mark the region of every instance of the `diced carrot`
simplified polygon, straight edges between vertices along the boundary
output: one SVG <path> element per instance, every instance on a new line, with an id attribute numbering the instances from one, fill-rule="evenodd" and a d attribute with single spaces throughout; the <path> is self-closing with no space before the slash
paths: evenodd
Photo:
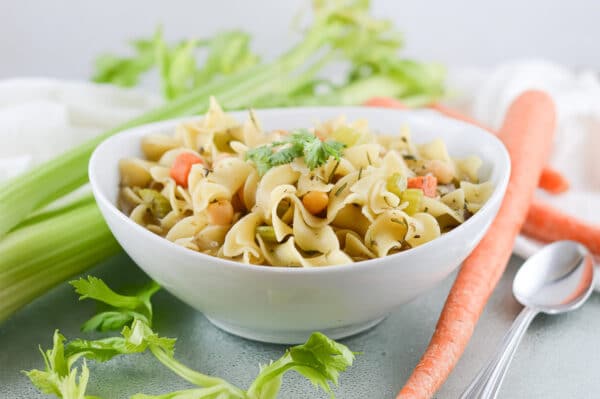
<path id="1" fill-rule="evenodd" d="M 176 183 L 184 188 L 188 186 L 188 176 L 190 172 L 192 165 L 200 163 L 203 164 L 205 163 L 203 159 L 191 153 L 183 152 L 177 156 L 170 170 L 170 176 L 174 179 Z"/>
<path id="2" fill-rule="evenodd" d="M 582 221 L 536 199 L 529 209 L 527 220 L 524 225 L 522 231 L 527 235 L 540 241 L 549 242 L 561 240 L 572 240 L 580 242 L 588 248 L 593 254 L 600 255 L 600 226 L 596 226 Z"/>
<path id="3" fill-rule="evenodd" d="M 560 194 L 568 191 L 570 185 L 568 180 L 559 172 L 552 168 L 546 167 L 542 172 L 539 182 L 539 187 L 552 194 Z"/>
<path id="4" fill-rule="evenodd" d="M 424 176 L 419 176 L 407 179 L 407 188 L 417 188 L 423 190 L 424 195 L 431 197 L 436 197 L 437 180 L 434 176 L 430 175 Z"/>
<path id="5" fill-rule="evenodd" d="M 428 347 L 412 374 L 398 395 L 396 399 L 422 399 L 431 398 L 447 378 L 465 349 L 488 299 L 499 280 L 511 255 L 514 241 L 523 224 L 544 164 L 550 151 L 556 119 L 555 107 L 550 97 L 541 91 L 527 91 L 518 97 L 509 109 L 499 135 L 511 156 L 512 170 L 506 194 L 496 217 L 484 238 L 464 262 L 451 289 Z"/>

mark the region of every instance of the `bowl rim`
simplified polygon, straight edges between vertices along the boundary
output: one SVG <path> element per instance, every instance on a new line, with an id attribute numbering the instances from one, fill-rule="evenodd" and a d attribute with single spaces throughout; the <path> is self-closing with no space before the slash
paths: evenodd
<path id="1" fill-rule="evenodd" d="M 511 166 L 510 157 L 505 146 L 495 135 L 480 127 L 455 119 L 440 114 L 428 109 L 416 109 L 400 110 L 375 107 L 345 106 L 326 106 L 319 107 L 267 108 L 254 110 L 258 113 L 292 112 L 297 111 L 310 112 L 339 111 L 340 114 L 350 114 L 356 112 L 363 112 L 375 109 L 384 113 L 423 115 L 427 118 L 438 119 L 458 126 L 462 126 L 487 137 L 499 151 L 497 166 L 500 171 L 498 182 L 494 187 L 492 194 L 480 210 L 463 223 L 452 230 L 432 240 L 417 247 L 391 255 L 345 264 L 311 267 L 294 267 L 259 265 L 247 264 L 194 251 L 179 245 L 155 234 L 134 222 L 117 207 L 100 188 L 96 178 L 98 168 L 97 159 L 110 142 L 127 135 L 137 135 L 141 131 L 151 132 L 175 126 L 182 122 L 202 119 L 203 115 L 189 116 L 165 120 L 137 126 L 123 130 L 103 140 L 93 151 L 88 166 L 88 175 L 95 200 L 100 203 L 122 223 L 128 223 L 133 229 L 159 245 L 164 245 L 166 249 L 187 256 L 197 257 L 205 266 L 210 265 L 246 272 L 269 273 L 314 274 L 340 273 L 365 268 L 371 268 L 386 264 L 385 260 L 401 261 L 406 258 L 431 249 L 435 245 L 443 245 L 463 230 L 465 225 L 474 223 L 478 220 L 485 218 L 497 202 L 501 202 L 505 195 L 511 173 Z M 248 111 L 229 111 L 227 113 L 237 118 Z"/>

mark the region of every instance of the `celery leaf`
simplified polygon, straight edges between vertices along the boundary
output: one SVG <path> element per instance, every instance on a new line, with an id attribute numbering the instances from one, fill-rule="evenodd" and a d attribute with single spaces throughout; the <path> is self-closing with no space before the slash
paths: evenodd
<path id="1" fill-rule="evenodd" d="M 347 367 L 351 366 L 354 360 L 354 354 L 345 346 L 330 339 L 321 333 L 315 332 L 310 337 L 306 343 L 290 348 L 283 357 L 263 368 L 247 392 L 250 399 L 275 399 L 282 375 L 289 370 L 294 370 L 328 393 L 332 393 L 330 383 L 337 385 L 340 372 L 345 371 Z"/>
<path id="2" fill-rule="evenodd" d="M 142 320 L 150 326 L 152 322 L 152 305 L 150 301 L 152 295 L 158 291 L 160 287 L 157 283 L 153 281 L 134 295 L 131 296 L 118 294 L 110 288 L 100 279 L 89 275 L 87 280 L 83 278 L 69 282 L 80 296 L 80 300 L 90 298 L 108 305 L 113 308 L 100 313 L 94 316 L 83 324 L 82 331 L 102 331 L 117 330 L 132 323 L 136 319 Z"/>

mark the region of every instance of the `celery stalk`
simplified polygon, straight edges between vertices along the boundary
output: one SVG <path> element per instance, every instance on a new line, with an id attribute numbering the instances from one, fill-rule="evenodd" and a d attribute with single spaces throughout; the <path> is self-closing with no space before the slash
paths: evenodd
<path id="1" fill-rule="evenodd" d="M 33 214 L 11 230 L 11 233 L 21 228 L 41 222 L 52 217 L 57 216 L 86 204 L 95 203 L 95 199 L 91 193 L 87 193 L 87 194 L 59 206 L 53 207 L 54 204 L 50 205 L 52 209 L 45 208 Z"/>
<path id="2" fill-rule="evenodd" d="M 0 242 L 0 303 L 0 321 L 4 320 L 12 313 L 55 285 L 120 251 L 120 247 L 104 222 L 94 202 L 82 202 L 79 206 L 69 207 L 65 211 L 41 220 L 41 221 L 20 227 L 7 235 Z"/>

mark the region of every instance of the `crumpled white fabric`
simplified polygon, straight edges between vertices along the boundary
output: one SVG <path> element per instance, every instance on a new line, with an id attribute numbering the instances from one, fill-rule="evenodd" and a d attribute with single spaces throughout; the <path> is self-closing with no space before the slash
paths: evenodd
<path id="1" fill-rule="evenodd" d="M 130 119 L 160 104 L 161 100 L 156 96 L 134 90 L 84 82 L 68 81 L 40 78 L 24 78 L 0 80 L 0 181 L 16 175 L 30 167 L 58 155 L 68 149 L 106 130 Z"/>
<path id="2" fill-rule="evenodd" d="M 566 193 L 558 196 L 550 195 L 538 190 L 538 196 L 565 211 L 591 223 L 600 223 L 600 81 L 597 72 L 589 70 L 572 70 L 557 64 L 541 60 L 524 60 L 507 63 L 492 69 L 470 68 L 463 68 L 452 70 L 449 76 L 449 86 L 454 98 L 449 100 L 449 104 L 493 128 L 499 128 L 509 105 L 522 91 L 533 88 L 544 90 L 552 96 L 557 106 L 558 124 L 550 165 L 563 173 L 571 183 L 571 189 Z M 522 236 L 517 241 L 514 248 L 515 253 L 524 257 L 530 256 L 540 248 L 540 243 Z"/>

